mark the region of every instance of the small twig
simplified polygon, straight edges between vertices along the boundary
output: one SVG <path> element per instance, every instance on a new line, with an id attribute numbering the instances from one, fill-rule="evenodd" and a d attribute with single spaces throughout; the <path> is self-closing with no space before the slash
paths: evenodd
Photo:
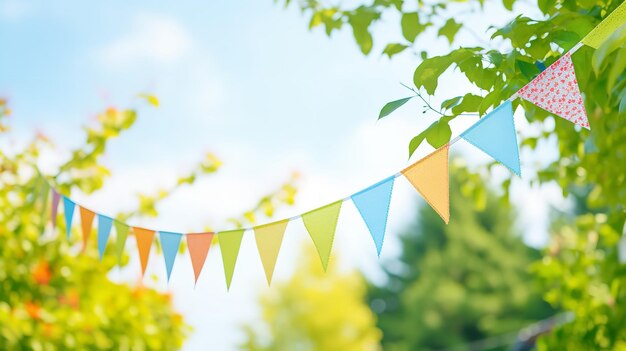
<path id="1" fill-rule="evenodd" d="M 467 116 L 477 116 L 480 114 L 476 113 L 464 113 L 453 115 L 447 115 L 439 110 L 436 109 L 432 107 L 428 101 L 417 91 L 413 88 L 408 86 L 401 82 L 400 83 L 401 85 L 411 91 L 424 102 L 425 106 L 424 107 L 431 110 L 436 113 L 440 115 L 442 117 L 446 117 Z"/>

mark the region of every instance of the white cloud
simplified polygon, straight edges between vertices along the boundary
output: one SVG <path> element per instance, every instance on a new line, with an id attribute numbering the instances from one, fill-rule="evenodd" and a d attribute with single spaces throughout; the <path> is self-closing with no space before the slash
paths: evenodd
<path id="1" fill-rule="evenodd" d="M 103 48 L 99 55 L 105 65 L 112 67 L 124 66 L 149 62 L 160 63 L 173 63 L 184 57 L 191 49 L 193 42 L 190 35 L 183 25 L 175 19 L 168 16 L 157 14 L 142 14 L 137 15 L 129 32 Z"/>

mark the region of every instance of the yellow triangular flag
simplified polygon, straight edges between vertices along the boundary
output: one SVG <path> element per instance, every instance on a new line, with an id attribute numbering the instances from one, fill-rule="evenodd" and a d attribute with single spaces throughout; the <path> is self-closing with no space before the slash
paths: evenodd
<path id="1" fill-rule="evenodd" d="M 254 228 L 256 242 L 259 253 L 264 269 L 268 285 L 271 284 L 273 273 L 286 228 L 289 221 L 287 220 L 281 221 L 264 225 Z"/>
<path id="2" fill-rule="evenodd" d="M 582 39 L 582 43 L 596 49 L 617 29 L 626 23 L 626 2 L 621 3 L 614 11 L 601 22 L 590 32 Z"/>
<path id="3" fill-rule="evenodd" d="M 449 189 L 448 166 L 448 155 L 449 145 L 447 144 L 439 149 L 402 171 L 402 173 L 431 206 L 441 217 L 445 223 L 449 223 Z"/>

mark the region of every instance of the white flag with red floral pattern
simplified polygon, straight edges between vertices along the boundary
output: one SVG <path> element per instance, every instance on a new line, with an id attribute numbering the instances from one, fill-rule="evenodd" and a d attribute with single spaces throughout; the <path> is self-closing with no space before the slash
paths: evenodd
<path id="1" fill-rule="evenodd" d="M 589 129 L 589 124 L 584 105 L 583 100 L 577 81 L 574 68 L 571 57 L 571 53 L 568 52 L 542 72 L 533 80 L 528 84 L 518 91 L 517 95 L 522 98 L 556 115 L 583 127 Z"/>

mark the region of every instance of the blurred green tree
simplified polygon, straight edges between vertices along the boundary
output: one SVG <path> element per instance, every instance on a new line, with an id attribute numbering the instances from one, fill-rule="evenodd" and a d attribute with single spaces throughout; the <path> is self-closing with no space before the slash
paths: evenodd
<path id="1" fill-rule="evenodd" d="M 263 321 L 262 325 L 258 323 L 243 325 L 248 340 L 239 349 L 251 351 L 315 351 L 319 350 L 330 351 L 378 351 L 381 333 L 375 326 L 375 317 L 364 301 L 366 290 L 364 279 L 357 272 L 347 273 L 337 273 L 332 260 L 327 272 L 323 271 L 318 254 L 310 245 L 301 257 L 294 275 L 286 282 L 274 283 L 271 290 L 260 299 Z"/>
<path id="2" fill-rule="evenodd" d="M 394 351 L 451 349 L 458 350 L 507 350 L 514 341 L 516 332 L 532 323 L 550 316 L 555 312 L 542 300 L 539 285 L 534 283 L 529 269 L 530 263 L 539 258 L 540 252 L 525 245 L 515 230 L 515 211 L 499 200 L 492 190 L 488 189 L 482 177 L 453 162 L 451 169 L 451 219 L 448 225 L 425 203 L 418 207 L 415 222 L 399 236 L 402 244 L 400 257 L 384 264 L 385 277 L 381 283 L 369 285 L 368 296 L 369 304 L 378 315 L 378 325 L 383 332 L 383 346 L 385 350 Z M 469 348 L 470 342 L 498 336 L 486 343 Z"/>
<path id="3" fill-rule="evenodd" d="M 369 54 L 374 46 L 374 32 L 383 16 L 401 29 L 402 37 L 384 43 L 383 53 L 391 58 L 403 52 L 413 52 L 417 62 L 410 97 L 386 104 L 378 118 L 387 116 L 411 99 L 420 99 L 424 106 L 419 112 L 428 111 L 438 118 L 425 130 L 421 131 L 407 144 L 410 155 L 425 141 L 436 148 L 444 144 L 451 138 L 450 122 L 467 113 L 483 114 L 501 103 L 577 43 L 601 21 L 624 2 L 619 0 L 574 0 L 568 1 L 538 0 L 531 12 L 537 13 L 536 18 L 514 14 L 517 0 L 452 2 L 445 0 L 413 3 L 400 0 L 377 0 L 330 6 L 318 0 L 297 1 L 302 11 L 310 14 L 310 28 L 323 26 L 328 36 L 345 26 L 351 27 L 356 42 L 364 54 Z M 623 349 L 626 331 L 623 327 L 626 310 L 626 277 L 623 264 L 619 262 L 616 244 L 626 222 L 626 69 L 626 26 L 620 26 L 597 50 L 584 46 L 572 56 L 592 131 L 581 130 L 570 123 L 528 102 L 516 100 L 513 107 L 522 106 L 528 121 L 535 130 L 520 134 L 522 147 L 532 150 L 557 144 L 558 156 L 536 172 L 523 172 L 531 184 L 557 184 L 565 196 L 580 188 L 587 189 L 586 206 L 595 213 L 581 214 L 568 225 L 555 230 L 552 244 L 536 267 L 536 271 L 546 285 L 546 299 L 555 306 L 573 312 L 573 321 L 560 326 L 540 343 L 542 349 L 606 350 Z M 490 26 L 491 38 L 475 33 L 469 16 L 481 13 L 486 6 L 502 6 L 511 13 L 511 22 L 501 25 L 501 17 L 481 17 Z M 437 89 L 439 81 L 453 70 L 473 86 L 472 91 L 462 96 L 445 96 L 446 92 Z M 434 35 L 445 39 L 450 45 L 450 52 L 432 57 L 423 45 L 423 38 Z M 463 32 L 477 39 L 478 44 L 458 45 L 458 34 Z M 504 193 L 501 199 L 507 200 L 511 179 L 502 182 Z M 428 103 L 427 95 L 442 103 L 436 107 Z M 522 6 L 534 6 L 527 2 Z"/>
<path id="4" fill-rule="evenodd" d="M 173 308 L 170 295 L 147 288 L 140 283 L 136 286 L 114 283 L 106 276 L 118 262 L 116 255 L 105 255 L 101 262 L 93 239 L 84 252 L 77 253 L 81 235 L 77 229 L 73 232 L 70 240 L 66 240 L 62 204 L 57 219 L 58 230 L 52 234 L 50 228 L 50 188 L 38 172 L 36 166 L 40 153 L 53 144 L 41 133 L 23 147 L 20 141 L 0 151 L 0 350 L 172 350 L 180 348 L 191 329 Z M 70 196 L 75 189 L 89 194 L 100 190 L 111 172 L 99 162 L 109 142 L 134 124 L 138 113 L 132 109 L 121 110 L 110 108 L 97 116 L 98 125 L 86 127 L 86 140 L 85 145 L 71 152 L 71 157 L 59 167 L 58 175 L 46 179 L 66 195 Z M 222 163 L 215 155 L 209 154 L 198 166 L 177 181 L 172 187 L 162 189 L 153 194 L 140 194 L 137 209 L 117 215 L 117 219 L 125 221 L 132 217 L 157 215 L 156 204 L 184 184 L 192 184 L 198 176 L 217 172 Z M 234 222 L 239 224 L 248 223 L 258 216 L 271 216 L 275 206 L 285 203 L 292 203 L 295 192 L 295 177 L 279 189 L 262 198 L 257 205 Z M 8 133 L 10 111 L 5 100 L 0 98 L 0 133 Z M 146 94 L 142 99 L 158 106 L 158 99 Z M 128 256 L 124 256 L 121 265 L 127 265 Z"/>

